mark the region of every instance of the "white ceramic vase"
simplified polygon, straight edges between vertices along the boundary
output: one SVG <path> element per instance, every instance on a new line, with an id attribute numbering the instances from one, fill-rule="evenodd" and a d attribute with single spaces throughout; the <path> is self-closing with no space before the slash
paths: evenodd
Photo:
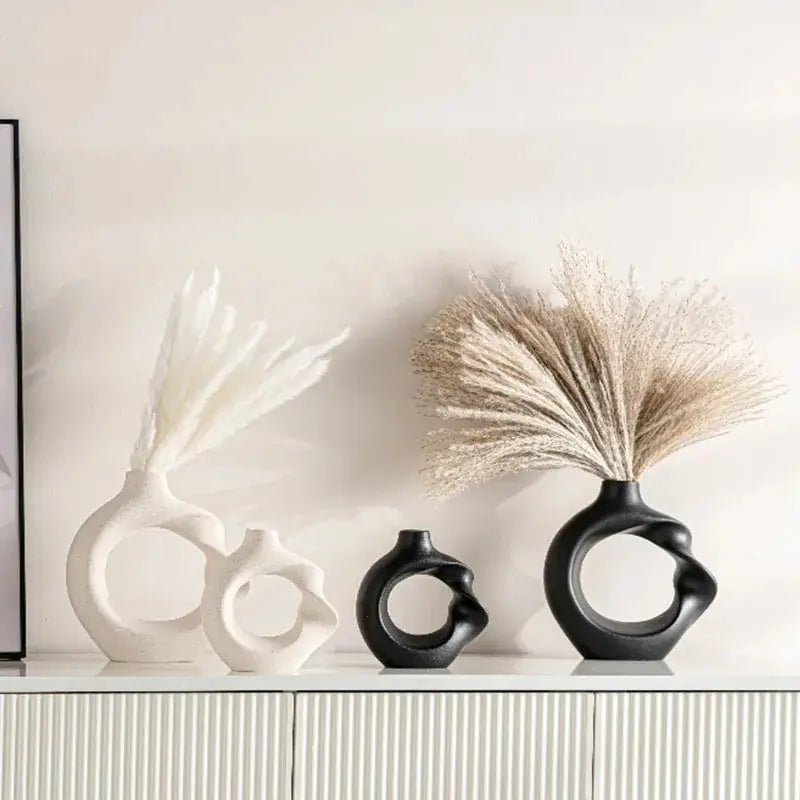
<path id="1" fill-rule="evenodd" d="M 234 671 L 250 671 L 268 673 L 295 673 L 313 653 L 332 636 L 338 625 L 338 615 L 323 595 L 324 573 L 320 567 L 285 548 L 280 542 L 277 532 L 258 529 L 247 529 L 241 546 L 224 558 L 209 560 L 206 572 L 206 584 L 201 604 L 202 622 L 211 645 L 222 660 Z M 258 636 L 242 629 L 235 619 L 234 600 L 238 591 L 258 574 L 275 575 L 288 580 L 300 590 L 301 598 L 295 623 L 289 631 L 276 636 Z"/>
<path id="2" fill-rule="evenodd" d="M 133 470 L 128 472 L 120 493 L 94 512 L 81 527 L 71 545 L 67 560 L 67 587 L 70 600 L 77 616 L 93 640 L 112 661 L 147 662 L 191 661 L 208 648 L 202 626 L 199 606 L 179 619 L 149 621 L 122 617 L 111 605 L 106 577 L 106 569 L 110 554 L 119 543 L 143 530 L 155 528 L 171 531 L 196 546 L 206 555 L 208 574 L 210 562 L 222 559 L 225 551 L 224 527 L 217 518 L 205 510 L 176 498 L 171 492 L 164 473 Z"/>

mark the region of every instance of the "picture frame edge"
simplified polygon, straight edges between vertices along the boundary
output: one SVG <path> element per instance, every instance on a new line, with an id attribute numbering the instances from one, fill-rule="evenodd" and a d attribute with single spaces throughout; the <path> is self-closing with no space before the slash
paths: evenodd
<path id="1" fill-rule="evenodd" d="M 14 193 L 13 221 L 14 227 L 15 328 L 16 336 L 17 428 L 17 487 L 19 574 L 19 616 L 20 650 L 0 651 L 0 661 L 22 661 L 27 655 L 26 585 L 25 574 L 25 524 L 24 431 L 23 372 L 22 291 L 21 196 L 21 185 L 19 119 L 13 118 L 0 118 L 0 126 L 7 126 L 11 127 L 12 145 L 12 177 Z"/>

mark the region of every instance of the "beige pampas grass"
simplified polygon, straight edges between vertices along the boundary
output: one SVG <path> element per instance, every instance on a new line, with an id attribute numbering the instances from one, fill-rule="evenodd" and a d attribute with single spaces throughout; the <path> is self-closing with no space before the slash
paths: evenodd
<path id="1" fill-rule="evenodd" d="M 708 284 L 669 283 L 652 299 L 646 299 L 631 273 L 626 281 L 611 278 L 603 264 L 582 250 L 562 243 L 554 283 L 564 302 L 556 305 L 543 297 L 497 284 L 495 289 L 473 275 L 474 293 L 456 298 L 439 312 L 412 353 L 412 362 L 423 381 L 421 396 L 424 408 L 455 426 L 432 431 L 425 443 L 429 463 L 424 473 L 432 494 L 444 498 L 500 474 L 575 466 L 605 479 L 637 480 L 646 469 L 682 447 L 726 433 L 740 423 L 758 417 L 779 389 L 755 357 L 750 341 L 737 332 L 734 318 L 725 300 Z"/>
<path id="2" fill-rule="evenodd" d="M 220 274 L 215 270 L 212 285 L 199 293 L 194 291 L 191 275 L 173 302 L 153 375 L 139 435 L 131 457 L 131 469 L 167 472 L 213 447 L 273 409 L 292 399 L 321 379 L 328 367 L 328 354 L 349 335 L 348 329 L 323 344 L 292 350 L 294 340 L 290 339 L 275 347 L 265 349 L 263 342 L 268 327 L 262 322 L 254 323 L 243 333 L 236 329 L 236 310 L 230 306 L 218 307 Z"/>

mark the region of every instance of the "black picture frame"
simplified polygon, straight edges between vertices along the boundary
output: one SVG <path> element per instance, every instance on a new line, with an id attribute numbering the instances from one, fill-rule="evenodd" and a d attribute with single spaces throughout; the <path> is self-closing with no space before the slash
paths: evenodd
<path id="1" fill-rule="evenodd" d="M 13 244 L 14 315 L 16 356 L 16 470 L 15 480 L 19 562 L 18 567 L 18 578 L 19 644 L 17 648 L 7 649 L 0 641 L 0 660 L 22 660 L 26 654 L 25 552 L 24 456 L 23 433 L 22 315 L 21 311 L 22 295 L 21 283 L 22 275 L 21 221 L 20 204 L 20 152 L 19 119 L 0 119 L 0 129 L 10 128 L 12 156 L 11 177 L 13 196 L 12 208 Z"/>

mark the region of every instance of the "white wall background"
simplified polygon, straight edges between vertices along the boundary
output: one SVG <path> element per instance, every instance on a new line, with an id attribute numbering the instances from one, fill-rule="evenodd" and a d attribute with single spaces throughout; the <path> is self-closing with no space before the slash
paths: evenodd
<path id="1" fill-rule="evenodd" d="M 635 262 L 648 283 L 683 275 L 711 277 L 723 287 L 791 390 L 800 389 L 798 302 L 800 298 L 800 11 L 796 3 L 606 3 L 524 0 L 411 2 L 142 0 L 124 2 L 31 0 L 0 6 L 0 114 L 22 120 L 26 399 L 28 632 L 31 651 L 92 649 L 67 600 L 63 570 L 69 542 L 83 519 L 120 487 L 170 297 L 189 270 L 223 269 L 225 294 L 247 315 L 268 317 L 277 331 L 313 340 L 351 323 L 355 331 L 323 385 L 176 476 L 174 490 L 222 515 L 234 544 L 248 519 L 263 519 L 283 530 L 291 545 L 326 568 L 329 593 L 344 619 L 332 647 L 362 648 L 352 611 L 358 580 L 403 526 L 431 527 L 436 544 L 471 563 L 492 621 L 477 648 L 554 655 L 574 652 L 546 611 L 540 577 L 543 555 L 554 530 L 595 495 L 593 478 L 561 472 L 485 486 L 439 508 L 423 498 L 415 438 L 425 429 L 415 412 L 406 351 L 427 315 L 460 284 L 467 267 L 507 263 L 518 278 L 536 286 L 545 280 L 560 236 L 579 238 L 621 269 Z M 675 456 L 646 476 L 645 498 L 693 528 L 696 552 L 720 580 L 718 601 L 679 646 L 682 653 L 766 654 L 778 662 L 800 655 L 800 550 L 797 452 L 800 412 L 791 392 L 764 422 Z M 109 569 L 121 608 L 165 617 L 191 607 L 200 591 L 201 567 L 197 554 L 166 535 L 148 534 L 119 550 Z M 587 566 L 587 589 L 601 610 L 630 618 L 658 611 L 670 595 L 669 570 L 658 553 L 624 541 L 608 543 Z M 288 589 L 264 580 L 243 610 L 255 630 L 272 631 L 289 621 L 294 600 Z M 404 591 L 400 622 L 428 628 L 445 613 L 443 592 Z"/>

